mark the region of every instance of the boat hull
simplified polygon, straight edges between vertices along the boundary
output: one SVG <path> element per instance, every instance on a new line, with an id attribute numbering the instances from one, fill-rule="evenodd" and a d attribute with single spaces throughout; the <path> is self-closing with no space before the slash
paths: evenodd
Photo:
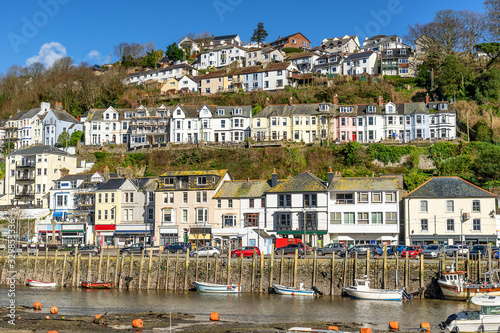
<path id="1" fill-rule="evenodd" d="M 401 301 L 403 297 L 403 294 L 401 290 L 381 290 L 373 289 L 366 291 L 357 290 L 354 288 L 348 287 L 343 290 L 352 298 L 362 299 L 369 300 L 394 301 Z"/>
<path id="2" fill-rule="evenodd" d="M 114 288 L 114 283 L 106 283 L 88 282 L 82 282 L 82 285 L 80 285 L 84 288 L 91 289 L 110 289 Z"/>
<path id="3" fill-rule="evenodd" d="M 455 286 L 449 285 L 438 280 L 438 283 L 445 299 L 452 300 L 457 300 L 459 301 L 466 300 L 474 296 L 479 295 L 487 294 L 493 296 L 500 296 L 500 287 L 490 288 L 483 288 L 479 286 L 475 288 L 473 287 L 459 288 Z"/>
<path id="4" fill-rule="evenodd" d="M 56 283 L 54 282 L 44 282 L 35 280 L 27 279 L 27 282 L 28 286 L 37 287 L 56 287 Z"/>
<path id="5" fill-rule="evenodd" d="M 209 293 L 241 293 L 241 289 L 242 289 L 240 285 L 224 285 L 208 283 L 200 282 L 195 281 L 195 286 L 198 292 Z"/>
<path id="6" fill-rule="evenodd" d="M 466 333 L 489 332 L 500 332 L 500 323 L 497 319 L 490 322 L 486 319 L 480 320 L 457 320 L 452 322 L 449 327 L 445 329 L 445 332 L 455 332 Z"/>
<path id="7" fill-rule="evenodd" d="M 273 284 L 273 287 L 277 294 L 285 295 L 298 296 L 315 296 L 315 292 L 311 289 L 302 289 L 277 285 Z"/>

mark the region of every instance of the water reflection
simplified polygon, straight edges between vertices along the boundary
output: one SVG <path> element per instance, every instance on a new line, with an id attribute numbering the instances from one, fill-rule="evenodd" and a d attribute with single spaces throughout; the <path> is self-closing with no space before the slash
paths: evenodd
<path id="1" fill-rule="evenodd" d="M 51 305 L 57 305 L 61 314 L 86 314 L 91 315 L 104 312 L 178 312 L 207 317 L 210 312 L 218 311 L 225 320 L 244 322 L 262 322 L 266 323 L 279 322 L 292 323 L 302 321 L 339 321 L 356 322 L 380 329 L 385 329 L 390 321 L 398 320 L 402 328 L 418 327 L 421 322 L 428 322 L 436 326 L 449 315 L 465 308 L 475 308 L 471 303 L 439 300 L 414 300 L 406 302 L 394 302 L 354 300 L 348 298 L 323 296 L 315 298 L 286 296 L 273 294 L 202 294 L 194 292 L 174 292 L 135 290 L 89 290 L 78 288 L 35 289 L 26 287 L 16 287 L 16 304 L 30 306 L 37 300 L 44 305 L 44 311 L 48 312 Z M 5 307 L 8 303 L 7 289 L 0 287 L 0 304 Z"/>

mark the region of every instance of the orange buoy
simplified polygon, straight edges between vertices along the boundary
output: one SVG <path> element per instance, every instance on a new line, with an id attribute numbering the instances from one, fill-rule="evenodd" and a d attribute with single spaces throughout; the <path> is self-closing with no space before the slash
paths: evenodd
<path id="1" fill-rule="evenodd" d="M 329 326 L 328 329 L 330 331 L 339 331 L 338 327 L 336 326 Z"/>
<path id="2" fill-rule="evenodd" d="M 50 310 L 50 313 L 53 314 L 58 314 L 58 308 L 56 306 L 52 306 Z"/>
<path id="3" fill-rule="evenodd" d="M 430 333 L 430 324 L 427 322 L 422 323 L 420 324 L 420 328 L 423 329 L 424 332 L 429 333 Z"/>
<path id="4" fill-rule="evenodd" d="M 59 333 L 57 331 L 51 330 L 53 331 L 48 331 L 48 333 Z"/>
<path id="5" fill-rule="evenodd" d="M 219 313 L 215 312 L 212 312 L 210 315 L 210 320 L 213 321 L 218 321 L 220 320 Z"/>
<path id="6" fill-rule="evenodd" d="M 42 304 L 39 302 L 35 302 L 33 306 L 33 307 L 35 310 L 39 310 L 42 309 Z"/>
<path id="7" fill-rule="evenodd" d="M 104 325 L 104 319 L 103 315 L 95 315 L 94 320 L 93 322 L 100 325 Z"/>
<path id="8" fill-rule="evenodd" d="M 360 333 L 370 333 L 372 332 L 371 328 L 360 328 Z"/>
<path id="9" fill-rule="evenodd" d="M 400 330 L 399 329 L 399 323 L 396 321 L 391 321 L 389 324 L 389 330 L 394 331 Z"/>
<path id="10" fill-rule="evenodd" d="M 21 317 L 19 315 L 18 320 L 21 320 Z"/>
<path id="11" fill-rule="evenodd" d="M 45 319 L 49 320 L 50 318 L 50 316 L 46 316 Z"/>
<path id="12" fill-rule="evenodd" d="M 136 319 L 132 321 L 132 326 L 135 328 L 142 328 L 143 326 L 143 321 L 140 319 Z"/>

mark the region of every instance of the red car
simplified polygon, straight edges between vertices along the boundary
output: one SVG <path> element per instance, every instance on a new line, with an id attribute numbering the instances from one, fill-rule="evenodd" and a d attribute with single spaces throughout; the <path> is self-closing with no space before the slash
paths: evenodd
<path id="1" fill-rule="evenodd" d="M 243 254 L 244 257 L 252 257 L 255 249 L 256 255 L 260 255 L 261 253 L 258 247 L 246 246 L 247 247 L 242 247 L 237 249 L 233 251 L 231 251 L 231 257 L 239 257 Z"/>
<path id="2" fill-rule="evenodd" d="M 408 257 L 410 258 L 414 258 L 419 255 L 423 252 L 422 248 L 419 246 L 407 246 L 401 253 L 401 258 L 406 258 L 406 254 L 408 253 Z"/>

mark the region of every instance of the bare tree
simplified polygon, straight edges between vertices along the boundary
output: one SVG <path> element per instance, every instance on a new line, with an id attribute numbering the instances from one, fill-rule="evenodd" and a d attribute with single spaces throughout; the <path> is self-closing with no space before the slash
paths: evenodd
<path id="1" fill-rule="evenodd" d="M 178 39 L 178 43 L 176 44 L 179 44 L 183 39 L 187 38 L 193 40 L 197 39 L 196 38 L 196 34 L 191 32 L 189 33 L 188 33 L 182 36 Z"/>
<path id="2" fill-rule="evenodd" d="M 459 12 L 461 18 L 463 23 L 463 33 L 462 48 L 468 55 L 472 57 L 474 52 L 474 46 L 480 43 L 484 40 L 484 36 L 486 32 L 487 28 L 484 15 L 480 13 L 466 10 Z"/>
<path id="3" fill-rule="evenodd" d="M 148 41 L 148 42 L 144 44 L 143 49 L 144 47 L 144 53 L 146 53 L 154 51 L 156 48 L 156 47 L 153 41 Z"/>
<path id="4" fill-rule="evenodd" d="M 42 75 L 45 70 L 45 67 L 43 63 L 39 62 L 35 62 L 28 66 L 23 69 L 23 74 L 29 77 L 36 77 L 40 75 Z"/>
<path id="5" fill-rule="evenodd" d="M 200 49 L 203 50 L 207 48 L 210 44 L 211 40 L 212 40 L 213 36 L 209 31 L 205 31 L 196 35 L 195 40 L 200 46 Z"/>
<path id="6" fill-rule="evenodd" d="M 486 21 L 488 25 L 488 30 L 489 36 L 492 41 L 500 41 L 500 0 L 485 0 L 484 2 L 486 13 Z"/>
<path id="7" fill-rule="evenodd" d="M 128 43 L 122 42 L 117 45 L 114 46 L 114 49 L 113 54 L 119 59 L 117 60 L 121 62 L 125 54 L 125 51 L 128 45 Z"/>
<path id="8" fill-rule="evenodd" d="M 127 54 L 125 55 L 129 55 L 134 59 L 144 55 L 144 44 L 135 43 L 134 41 L 134 43 L 130 43 L 127 48 Z"/>

